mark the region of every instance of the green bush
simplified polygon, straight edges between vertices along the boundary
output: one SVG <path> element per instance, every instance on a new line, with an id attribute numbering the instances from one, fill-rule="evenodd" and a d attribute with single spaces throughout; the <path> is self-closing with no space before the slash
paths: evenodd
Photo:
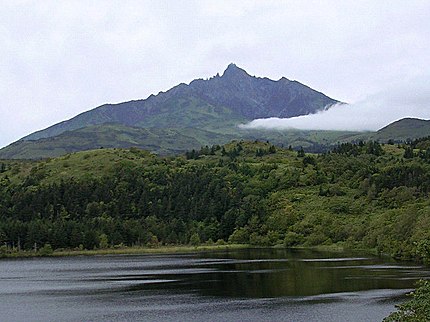
<path id="1" fill-rule="evenodd" d="M 417 284 L 417 289 L 413 292 L 408 295 L 413 298 L 407 302 L 403 304 L 397 305 L 398 311 L 393 313 L 382 321 L 387 322 L 422 322 L 430 320 L 430 281 L 421 280 Z"/>
<path id="2" fill-rule="evenodd" d="M 223 239 L 219 239 L 216 241 L 216 245 L 226 245 L 226 243 Z"/>
<path id="3" fill-rule="evenodd" d="M 229 242 L 231 243 L 244 244 L 248 244 L 249 242 L 249 238 L 250 238 L 248 229 L 242 227 L 234 230 L 234 231 L 229 238 Z"/>
<path id="4" fill-rule="evenodd" d="M 7 246 L 6 245 L 2 245 L 1 247 L 0 245 L 0 257 L 5 256 L 8 252 Z"/>
<path id="5" fill-rule="evenodd" d="M 190 243 L 191 245 L 196 246 L 200 245 L 201 242 L 199 234 L 197 232 L 193 234 L 192 234 L 190 238 Z"/>
<path id="6" fill-rule="evenodd" d="M 284 243 L 285 246 L 288 247 L 296 246 L 302 243 L 304 238 L 303 235 L 295 233 L 290 231 L 285 234 Z"/>
<path id="7" fill-rule="evenodd" d="M 53 253 L 53 249 L 51 245 L 48 243 L 46 244 L 41 248 L 40 247 L 39 254 L 44 256 L 46 255 L 49 255 Z"/>
<path id="8" fill-rule="evenodd" d="M 109 247 L 108 236 L 106 234 L 102 233 L 99 237 L 99 248 L 104 249 L 105 249 Z"/>

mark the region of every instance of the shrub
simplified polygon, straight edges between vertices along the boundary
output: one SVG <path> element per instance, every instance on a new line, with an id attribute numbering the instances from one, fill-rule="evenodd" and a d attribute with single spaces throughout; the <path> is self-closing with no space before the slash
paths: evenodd
<path id="1" fill-rule="evenodd" d="M 229 238 L 229 242 L 231 243 L 244 244 L 248 244 L 249 242 L 249 233 L 248 229 L 242 227 L 234 230 L 234 231 Z"/>
<path id="2" fill-rule="evenodd" d="M 190 244 L 194 246 L 198 246 L 201 242 L 199 234 L 197 232 L 193 234 L 192 234 L 190 238 Z"/>
<path id="3" fill-rule="evenodd" d="M 407 302 L 403 304 L 397 305 L 398 311 L 391 314 L 382 321 L 387 322 L 396 322 L 400 321 L 409 322 L 420 322 L 429 321 L 430 313 L 430 281 L 421 280 L 417 284 L 417 289 L 413 292 L 408 295 L 413 298 Z"/>
<path id="4" fill-rule="evenodd" d="M 222 239 L 218 239 L 216 243 L 216 245 L 226 245 L 226 242 Z"/>
<path id="5" fill-rule="evenodd" d="M 104 249 L 108 248 L 109 245 L 108 240 L 108 236 L 106 234 L 102 233 L 99 237 L 99 248 Z"/>
<path id="6" fill-rule="evenodd" d="M 303 241 L 303 235 L 295 233 L 290 231 L 285 234 L 284 243 L 285 246 L 288 247 L 296 246 L 302 243 Z"/>
<path id="7" fill-rule="evenodd" d="M 46 244 L 41 248 L 40 247 L 39 254 L 42 255 L 49 255 L 53 253 L 53 249 L 52 246 L 48 243 Z"/>

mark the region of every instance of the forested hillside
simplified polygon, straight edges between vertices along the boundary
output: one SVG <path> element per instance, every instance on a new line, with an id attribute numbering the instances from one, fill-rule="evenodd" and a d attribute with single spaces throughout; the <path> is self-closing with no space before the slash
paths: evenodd
<path id="1" fill-rule="evenodd" d="M 234 141 L 228 145 L 207 147 L 175 157 L 160 157 L 139 149 L 103 149 L 74 153 L 61 157 L 37 162 L 25 161 L 0 161 L 0 240 L 3 253 L 15 251 L 19 248 L 29 250 L 49 244 L 53 249 L 66 248 L 82 248 L 89 249 L 119 245 L 197 244 L 221 241 L 257 245 L 311 246 L 337 244 L 350 247 L 374 248 L 400 258 L 427 260 L 430 255 L 430 203 L 428 199 L 430 188 L 430 138 L 399 145 L 381 145 L 375 142 L 339 145 L 331 152 L 319 155 L 305 154 L 302 150 L 282 149 L 267 143 Z"/>

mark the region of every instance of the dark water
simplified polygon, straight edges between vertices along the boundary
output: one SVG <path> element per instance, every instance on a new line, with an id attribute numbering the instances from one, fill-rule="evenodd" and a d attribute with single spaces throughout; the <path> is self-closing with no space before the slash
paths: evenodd
<path id="1" fill-rule="evenodd" d="M 108 256 L 4 260 L 0 260 L 0 321 L 331 321 L 379 321 L 394 309 L 394 304 L 404 300 L 404 296 L 413 286 L 417 279 L 430 277 L 430 271 L 426 268 L 407 263 L 397 263 L 384 259 L 346 254 L 326 254 L 321 252 L 258 249 L 236 251 L 178 255 Z"/>

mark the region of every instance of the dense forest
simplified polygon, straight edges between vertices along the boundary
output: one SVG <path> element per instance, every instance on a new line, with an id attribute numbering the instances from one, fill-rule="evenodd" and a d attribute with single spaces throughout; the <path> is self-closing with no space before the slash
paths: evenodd
<path id="1" fill-rule="evenodd" d="M 345 143 L 324 154 L 313 154 L 276 147 L 268 143 L 235 141 L 223 146 L 204 147 L 176 157 L 160 157 L 140 149 L 102 149 L 75 153 L 62 157 L 37 161 L 0 161 L 0 253 L 39 249 L 88 249 L 139 245 L 144 246 L 213 243 L 240 243 L 265 246 L 282 245 L 287 247 L 337 244 L 342 246 L 372 249 L 389 254 L 397 258 L 430 261 L 430 137 L 411 142 L 382 145 L 376 142 Z"/>

